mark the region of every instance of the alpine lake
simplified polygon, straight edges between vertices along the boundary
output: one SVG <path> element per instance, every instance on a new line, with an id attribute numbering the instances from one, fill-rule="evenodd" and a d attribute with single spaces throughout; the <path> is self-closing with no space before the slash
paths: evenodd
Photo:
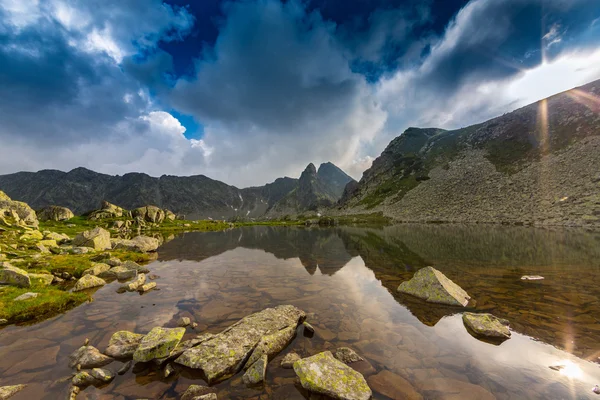
<path id="1" fill-rule="evenodd" d="M 403 225 L 369 228 L 344 226 L 323 228 L 253 226 L 219 232 L 190 232 L 170 239 L 159 248 L 157 260 L 147 265 L 159 288 L 141 295 L 135 292 L 117 293 L 118 281 L 97 289 L 91 301 L 53 318 L 38 323 L 0 328 L 0 385 L 28 384 L 13 399 L 68 399 L 72 369 L 67 358 L 89 338 L 89 343 L 103 352 L 113 332 L 124 330 L 145 334 L 155 326 L 176 327 L 179 319 L 187 316 L 199 326 L 187 328 L 184 340 L 202 333 L 218 333 L 245 316 L 272 306 L 291 304 L 305 311 L 316 332 L 309 334 L 300 326 L 292 343 L 268 364 L 266 383 L 259 388 L 246 388 L 241 379 L 243 372 L 214 386 L 219 399 L 307 399 L 310 395 L 298 386 L 294 370 L 279 367 L 283 356 L 293 350 L 303 357 L 344 346 L 352 348 L 364 359 L 355 366 L 365 377 L 376 399 L 600 399 L 592 390 L 600 381 L 600 233 L 581 229 L 517 227 L 480 225 Z M 166 379 L 161 369 L 138 363 L 107 385 L 83 389 L 76 399 L 178 399 L 190 384 L 204 384 L 194 371 L 174 364 L 176 373 Z M 397 292 L 398 285 L 424 266 L 434 266 L 471 295 L 473 302 L 466 308 L 432 304 Z M 501 343 L 490 343 L 474 338 L 464 327 L 461 316 L 464 311 L 487 312 L 510 321 L 511 338 Z M 541 275 L 546 279 L 535 281 L 521 280 L 522 275 Z M 123 363 L 116 361 L 105 368 L 119 369 Z"/>

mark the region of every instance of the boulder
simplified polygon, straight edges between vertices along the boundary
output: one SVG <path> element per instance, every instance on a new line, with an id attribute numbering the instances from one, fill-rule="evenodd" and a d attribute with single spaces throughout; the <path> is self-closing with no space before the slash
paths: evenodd
<path id="1" fill-rule="evenodd" d="M 144 220 L 148 222 L 157 223 L 162 223 L 165 218 L 165 212 L 161 209 L 155 206 L 150 205 L 141 207 L 132 210 L 132 216 L 135 218 L 139 218 Z"/>
<path id="2" fill-rule="evenodd" d="M 104 250 L 111 249 L 110 234 L 108 231 L 99 227 L 94 228 L 94 229 L 82 232 L 75 236 L 72 242 L 74 246 L 88 247 L 97 250 Z"/>
<path id="3" fill-rule="evenodd" d="M 54 276 L 50 274 L 40 273 L 41 274 L 35 273 L 30 273 L 28 274 L 30 278 L 30 279 L 37 280 L 41 282 L 44 286 L 48 286 L 52 284 L 54 280 Z"/>
<path id="4" fill-rule="evenodd" d="M 263 355 L 267 355 L 269 360 L 271 360 L 284 349 L 286 348 L 293 339 L 296 333 L 296 326 L 292 325 L 272 334 L 263 336 L 258 343 L 252 353 L 245 365 L 245 369 L 248 368 L 260 359 Z"/>
<path id="5" fill-rule="evenodd" d="M 246 386 L 252 386 L 257 385 L 264 382 L 266 377 L 266 370 L 268 362 L 268 357 L 266 353 L 265 353 L 250 366 L 247 370 L 243 376 L 242 380 Z"/>
<path id="6" fill-rule="evenodd" d="M 58 242 L 57 244 L 56 240 L 50 239 L 43 239 L 38 242 L 39 245 L 42 245 L 46 247 L 47 248 L 58 247 Z"/>
<path id="7" fill-rule="evenodd" d="M 146 275 L 143 273 L 139 273 L 141 274 L 138 274 L 135 280 L 123 286 L 123 288 L 127 291 L 136 291 L 145 284 L 146 280 Z"/>
<path id="8" fill-rule="evenodd" d="M 310 392 L 327 396 L 341 400 L 367 400 L 371 398 L 372 392 L 367 383 L 363 375 L 341 362 L 334 358 L 331 352 L 326 351 L 313 356 L 294 362 L 294 370 L 299 378 L 302 387 Z"/>
<path id="9" fill-rule="evenodd" d="M 67 235 L 54 232 L 44 232 L 44 237 L 42 237 L 46 240 L 53 240 L 60 244 L 70 241 L 70 237 Z"/>
<path id="10" fill-rule="evenodd" d="M 234 375 L 243 368 L 245 362 L 263 337 L 268 336 L 290 327 L 296 328 L 305 318 L 306 314 L 301 310 L 291 305 L 282 305 L 274 308 L 269 308 L 245 317 L 220 333 L 183 353 L 175 362 L 190 368 L 202 370 L 209 384 L 224 380 Z"/>
<path id="11" fill-rule="evenodd" d="M 128 261 L 123 262 L 121 266 L 125 268 L 130 270 L 134 270 L 139 273 L 148 273 L 149 271 L 148 267 L 142 266 L 133 261 Z"/>
<path id="12" fill-rule="evenodd" d="M 169 328 L 155 327 L 142 339 L 139 346 L 134 353 L 133 358 L 134 362 L 148 362 L 157 359 L 165 358 L 169 356 L 172 350 L 176 348 L 185 333 L 185 328 Z"/>
<path id="13" fill-rule="evenodd" d="M 26 385 L 20 384 L 21 385 L 4 386 L 0 387 L 0 399 L 3 400 L 7 399 L 11 397 L 26 387 Z M 0 190 L 0 194 L 4 194 L 1 192 Z"/>
<path id="14" fill-rule="evenodd" d="M 19 268 L 13 266 L 8 262 L 0 262 L 0 284 L 15 286 L 25 288 L 31 287 L 31 280 L 27 272 Z"/>
<path id="15" fill-rule="evenodd" d="M 176 219 L 176 214 L 169 210 L 165 209 L 164 208 L 165 218 L 166 220 L 173 221 Z"/>
<path id="16" fill-rule="evenodd" d="M 89 219 L 94 220 L 109 218 L 116 218 L 124 216 L 122 215 L 127 215 L 127 211 L 122 208 L 104 200 L 101 202 L 100 209 L 96 210 L 89 214 Z"/>
<path id="17" fill-rule="evenodd" d="M 92 346 L 89 345 L 81 347 L 72 353 L 69 357 L 69 367 L 74 368 L 78 366 L 83 369 L 98 368 L 110 364 L 113 360 L 113 359 L 99 352 L 99 350 Z"/>
<path id="18" fill-rule="evenodd" d="M 464 307 L 468 304 L 470 297 L 465 291 L 445 276 L 444 274 L 432 267 L 425 267 L 416 272 L 411 280 L 401 283 L 397 290 L 399 292 L 407 294 L 423 299 L 428 302 L 458 306 Z"/>
<path id="19" fill-rule="evenodd" d="M 102 272 L 99 276 L 106 279 L 113 279 L 124 280 L 134 278 L 137 274 L 137 270 L 127 268 L 123 266 L 116 266 L 118 267 L 113 267 L 106 271 Z"/>
<path id="20" fill-rule="evenodd" d="M 156 251 L 160 244 L 158 239 L 146 236 L 137 236 L 132 239 L 112 239 L 111 242 L 112 248 L 115 250 L 120 250 L 120 249 L 128 251 L 145 252 L 149 252 Z"/>
<path id="21" fill-rule="evenodd" d="M 49 221 L 47 220 L 56 221 L 63 221 L 68 220 L 74 217 L 74 213 L 68 208 L 64 207 L 51 205 L 44 208 L 37 213 L 38 219 L 41 221 Z"/>
<path id="22" fill-rule="evenodd" d="M 507 320 L 498 318 L 491 314 L 487 313 L 474 313 L 464 312 L 462 318 L 464 325 L 473 333 L 477 336 L 496 339 L 506 339 L 510 338 L 511 334 L 508 327 L 509 323 Z"/>
<path id="23" fill-rule="evenodd" d="M 99 382 L 92 376 L 90 372 L 84 371 L 80 371 L 82 372 L 79 372 L 73 377 L 71 381 L 73 385 L 80 388 L 84 388 L 91 385 L 98 384 Z"/>
<path id="24" fill-rule="evenodd" d="M 38 241 L 43 239 L 43 233 L 38 230 L 29 230 L 22 234 L 19 238 L 21 240 Z"/>
<path id="25" fill-rule="evenodd" d="M 346 347 L 337 348 L 333 354 L 335 358 L 344 363 L 349 364 L 360 361 L 364 361 L 364 359 L 358 355 L 355 351 L 350 348 Z"/>
<path id="26" fill-rule="evenodd" d="M 283 359 L 281 363 L 281 367 L 287 369 L 292 369 L 295 362 L 301 359 L 301 358 L 298 354 L 294 352 L 289 352 L 291 353 L 286 354 Z"/>
<path id="27" fill-rule="evenodd" d="M 105 350 L 105 354 L 111 357 L 118 358 L 131 358 L 143 339 L 144 335 L 126 331 L 118 331 L 111 336 L 107 347 Z"/>
<path id="28" fill-rule="evenodd" d="M 190 325 L 191 323 L 191 319 L 188 317 L 183 317 L 179 319 L 177 323 L 179 327 L 186 327 Z"/>
<path id="29" fill-rule="evenodd" d="M 210 387 L 199 385 L 190 385 L 182 395 L 180 400 L 192 400 L 198 397 L 207 395 L 214 394 L 215 389 Z"/>
<path id="30" fill-rule="evenodd" d="M 94 263 L 91 268 L 86 269 L 83 273 L 83 275 L 91 275 L 98 276 L 105 272 L 106 272 L 112 268 L 107 264 L 101 263 Z"/>
<path id="31" fill-rule="evenodd" d="M 83 276 L 78 280 L 73 289 L 74 292 L 101 286 L 105 285 L 107 283 L 102 279 L 90 274 Z"/>
<path id="32" fill-rule="evenodd" d="M 15 298 L 13 301 L 23 301 L 38 297 L 39 295 L 39 293 L 31 292 L 27 292 Z"/>
<path id="33" fill-rule="evenodd" d="M 23 202 L 11 200 L 4 192 L 0 191 L 0 223 L 9 226 L 14 224 L 38 228 L 39 224 L 37 216 L 34 210 L 25 203 Z"/>
<path id="34" fill-rule="evenodd" d="M 194 397 L 193 400 L 218 400 L 217 394 L 213 393 L 203 395 Z"/>
<path id="35" fill-rule="evenodd" d="M 91 376 L 103 384 L 111 382 L 114 379 L 115 375 L 113 372 L 107 369 L 99 368 L 95 368 L 90 371 Z"/>

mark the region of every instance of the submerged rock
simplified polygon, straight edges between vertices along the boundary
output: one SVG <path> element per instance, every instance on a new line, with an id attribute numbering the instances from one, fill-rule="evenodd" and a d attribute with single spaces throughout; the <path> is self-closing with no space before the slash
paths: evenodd
<path id="1" fill-rule="evenodd" d="M 72 242 L 74 246 L 88 247 L 97 250 L 104 250 L 111 249 L 110 234 L 107 230 L 99 227 L 94 228 L 94 229 L 82 232 L 75 236 Z"/>
<path id="2" fill-rule="evenodd" d="M 169 356 L 172 350 L 176 348 L 185 333 L 185 328 L 169 328 L 155 327 L 143 338 L 133 355 L 134 362 L 148 362 L 157 359 L 165 358 Z"/>
<path id="3" fill-rule="evenodd" d="M 85 371 L 81 371 L 76 374 L 72 379 L 72 384 L 77 387 L 84 388 L 91 385 L 98 383 L 98 381 L 92 376 L 90 372 Z"/>
<path id="4" fill-rule="evenodd" d="M 193 400 L 218 400 L 217 394 L 213 393 L 203 395 L 194 397 Z"/>
<path id="5" fill-rule="evenodd" d="M 7 262 L 0 262 L 0 284 L 15 286 L 25 288 L 31 287 L 31 281 L 29 276 L 27 272 L 19 268 L 13 266 Z"/>
<path id="6" fill-rule="evenodd" d="M 90 371 L 91 376 L 101 383 L 108 383 L 112 381 L 115 377 L 115 374 L 111 371 L 107 369 L 97 368 L 95 368 Z"/>
<path id="7" fill-rule="evenodd" d="M 180 400 L 192 400 L 198 397 L 207 395 L 214 394 L 215 389 L 210 387 L 199 385 L 190 385 L 186 391 L 182 395 Z"/>
<path id="8" fill-rule="evenodd" d="M 268 308 L 260 312 L 247 316 L 223 331 L 195 347 L 184 352 L 175 362 L 188 367 L 201 370 L 206 377 L 209 384 L 224 380 L 232 376 L 242 369 L 250 354 L 263 337 L 271 335 L 289 327 L 295 328 L 306 316 L 302 310 L 290 305 L 283 305 L 273 308 Z"/>
<path id="9" fill-rule="evenodd" d="M 259 359 L 252 363 L 252 364 L 247 370 L 242 379 L 245 385 L 250 386 L 256 385 L 264 382 L 266 375 L 266 370 L 268 362 L 268 358 L 267 354 L 263 354 Z"/>
<path id="10" fill-rule="evenodd" d="M 190 325 L 191 323 L 191 321 L 189 317 L 183 317 L 179 319 L 177 323 L 179 327 L 186 327 Z"/>
<path id="11" fill-rule="evenodd" d="M 284 349 L 286 348 L 293 339 L 296 333 L 296 326 L 293 325 L 269 335 L 263 336 L 258 343 L 245 365 L 245 369 L 249 368 L 253 364 L 260 359 L 263 355 L 267 355 L 269 360 L 271 360 Z"/>
<path id="12" fill-rule="evenodd" d="M 96 287 L 102 286 L 107 283 L 102 279 L 93 275 L 88 274 L 81 277 L 74 286 L 73 291 L 79 291 Z"/>
<path id="13" fill-rule="evenodd" d="M 387 370 L 383 370 L 377 374 L 369 377 L 368 382 L 372 389 L 392 399 L 413 400 L 422 400 L 423 398 L 406 379 Z"/>
<path id="14" fill-rule="evenodd" d="M 107 347 L 105 350 L 105 354 L 111 357 L 118 358 L 131 358 L 144 337 L 144 335 L 126 331 L 118 331 L 111 336 Z"/>
<path id="15" fill-rule="evenodd" d="M 0 387 L 0 399 L 2 400 L 7 399 L 14 395 L 26 387 L 26 385 L 20 384 L 18 385 L 6 386 Z"/>
<path id="16" fill-rule="evenodd" d="M 485 313 L 471 313 L 465 312 L 462 317 L 464 325 L 473 332 L 477 336 L 492 338 L 506 339 L 510 338 L 511 334 L 508 325 L 508 321 L 503 319 L 498 318 L 491 314 Z"/>
<path id="17" fill-rule="evenodd" d="M 360 361 L 364 361 L 364 359 L 358 355 L 355 351 L 350 348 L 346 347 L 341 347 L 336 349 L 333 355 L 337 359 L 343 363 L 348 364 Z"/>
<path id="18" fill-rule="evenodd" d="M 408 281 L 401 283 L 398 288 L 398 292 L 408 294 L 423 299 L 428 302 L 451 305 L 461 306 L 465 307 L 468 303 L 471 297 L 464 290 L 449 279 L 444 274 L 432 267 L 426 267 L 421 269 L 414 274 L 413 278 Z"/>
<path id="19" fill-rule="evenodd" d="M 110 364 L 113 360 L 113 359 L 99 352 L 99 350 L 93 346 L 83 346 L 78 349 L 69 356 L 69 367 L 72 368 L 79 366 L 83 369 L 96 368 L 104 366 Z"/>
<path id="20" fill-rule="evenodd" d="M 293 367 L 294 362 L 295 362 L 301 359 L 301 358 L 298 354 L 294 352 L 289 352 L 291 353 L 286 354 L 283 359 L 281 363 L 281 367 L 287 369 L 292 369 Z"/>
<path id="21" fill-rule="evenodd" d="M 300 379 L 302 387 L 310 392 L 329 396 L 335 399 L 344 400 L 367 400 L 371 398 L 372 392 L 367 383 L 363 375 L 341 362 L 334 358 L 330 351 L 326 351 L 313 356 L 294 362 L 294 370 Z"/>

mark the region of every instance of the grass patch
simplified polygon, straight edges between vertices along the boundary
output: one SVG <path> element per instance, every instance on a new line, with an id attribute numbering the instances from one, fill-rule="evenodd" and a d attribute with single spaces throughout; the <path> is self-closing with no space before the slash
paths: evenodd
<path id="1" fill-rule="evenodd" d="M 89 296 L 84 293 L 73 293 L 62 290 L 55 287 L 46 287 L 39 284 L 35 284 L 28 288 L 6 287 L 0 291 L 0 318 L 5 319 L 12 323 L 41 320 L 61 313 L 86 301 Z M 33 292 L 41 294 L 38 297 L 22 301 L 12 301 L 17 297 L 28 292 Z"/>

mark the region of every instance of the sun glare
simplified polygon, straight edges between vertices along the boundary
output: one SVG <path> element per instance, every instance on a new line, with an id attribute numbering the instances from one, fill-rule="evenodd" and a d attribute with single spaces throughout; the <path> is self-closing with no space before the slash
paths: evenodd
<path id="1" fill-rule="evenodd" d="M 564 367 L 559 371 L 561 375 L 568 377 L 570 379 L 579 379 L 582 377 L 583 373 L 580 367 L 576 365 L 576 364 L 569 360 L 565 360 L 565 361 L 561 363 Z"/>

